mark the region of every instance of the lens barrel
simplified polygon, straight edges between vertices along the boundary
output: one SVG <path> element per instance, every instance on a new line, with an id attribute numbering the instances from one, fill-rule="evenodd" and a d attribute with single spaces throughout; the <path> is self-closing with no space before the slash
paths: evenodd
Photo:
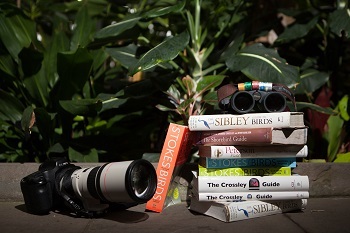
<path id="1" fill-rule="evenodd" d="M 151 199 L 156 191 L 157 183 L 157 175 L 154 167 L 148 160 L 138 159 L 140 160 L 107 163 L 102 166 L 95 167 L 77 170 L 72 175 L 72 185 L 75 193 L 82 201 L 86 209 L 94 211 L 105 208 L 105 206 L 101 206 L 100 203 L 138 203 L 136 204 L 144 203 Z"/>

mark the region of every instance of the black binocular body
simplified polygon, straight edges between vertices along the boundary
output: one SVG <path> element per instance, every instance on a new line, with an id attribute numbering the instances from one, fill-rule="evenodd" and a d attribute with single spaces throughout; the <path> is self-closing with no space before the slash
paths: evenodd
<path id="1" fill-rule="evenodd" d="M 281 92 L 273 90 L 272 83 L 268 83 L 256 82 L 259 84 L 251 83 L 246 83 L 238 84 L 238 87 L 234 93 L 226 97 L 219 100 L 219 106 L 222 110 L 239 114 L 243 114 L 251 112 L 280 112 L 284 111 L 287 105 L 286 98 Z"/>

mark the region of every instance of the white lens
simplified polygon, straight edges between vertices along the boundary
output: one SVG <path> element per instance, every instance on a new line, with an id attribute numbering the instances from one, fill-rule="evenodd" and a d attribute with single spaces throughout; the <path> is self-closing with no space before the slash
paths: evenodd
<path id="1" fill-rule="evenodd" d="M 101 202 L 124 203 L 145 203 L 154 196 L 157 184 L 157 178 L 155 169 L 152 164 L 148 161 L 140 159 L 141 160 L 107 163 L 100 167 L 96 167 L 87 169 L 82 169 L 73 176 L 75 185 L 75 192 L 82 200 L 94 198 L 103 201 Z"/>

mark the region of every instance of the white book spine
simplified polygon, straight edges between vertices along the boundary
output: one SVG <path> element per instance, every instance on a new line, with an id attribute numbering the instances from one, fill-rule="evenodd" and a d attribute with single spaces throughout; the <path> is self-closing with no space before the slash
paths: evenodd
<path id="1" fill-rule="evenodd" d="M 291 123 L 291 112 L 277 112 L 275 113 L 251 113 L 239 115 L 224 114 L 204 115 L 194 115 L 190 116 L 188 124 L 190 130 L 193 131 L 218 130 L 223 130 L 243 128 L 264 128 L 269 127 L 282 128 L 294 126 Z"/>
<path id="2" fill-rule="evenodd" d="M 281 213 L 295 210 L 302 209 L 304 204 L 291 200 L 288 202 L 284 202 L 262 203 L 258 201 L 254 203 L 246 202 L 238 202 L 236 206 L 234 205 L 229 205 L 227 209 L 228 215 L 229 216 L 228 221 L 234 221 L 241 220 L 249 218 L 254 218 L 263 216 L 267 216 Z M 303 202 L 303 200 L 300 201 Z"/>
<path id="3" fill-rule="evenodd" d="M 307 157 L 308 153 L 308 146 L 304 144 L 299 151 L 292 149 L 288 149 L 291 147 L 285 146 L 272 146 L 274 147 L 268 146 L 200 146 L 203 147 L 209 147 L 205 149 L 209 151 L 203 151 L 203 154 L 201 154 L 201 147 L 199 151 L 199 156 L 213 158 L 217 159 L 240 158 L 253 158 L 290 157 Z"/>
<path id="4" fill-rule="evenodd" d="M 305 199 L 309 198 L 309 192 L 307 191 L 291 191 L 289 192 L 246 192 L 224 193 L 202 193 L 202 192 L 195 194 L 198 198 L 199 201 L 214 201 L 218 202 L 237 201 L 259 200 L 263 201 L 282 200 L 286 200 Z"/>
<path id="5" fill-rule="evenodd" d="M 228 176 L 202 176 L 194 177 L 194 185 L 197 189 L 199 193 L 204 192 L 212 193 L 215 192 L 221 192 L 225 193 L 229 192 L 258 191 L 309 191 L 309 180 L 307 176 L 292 175 L 294 176 L 236 176 L 232 177 Z"/>
<path id="6" fill-rule="evenodd" d="M 212 217 L 220 220 L 224 222 L 231 222 L 250 219 L 254 218 L 267 216 L 291 211 L 304 210 L 307 204 L 307 199 L 292 200 L 270 201 L 249 201 L 222 203 L 224 202 L 201 202 L 192 197 L 191 202 L 189 209 Z"/>

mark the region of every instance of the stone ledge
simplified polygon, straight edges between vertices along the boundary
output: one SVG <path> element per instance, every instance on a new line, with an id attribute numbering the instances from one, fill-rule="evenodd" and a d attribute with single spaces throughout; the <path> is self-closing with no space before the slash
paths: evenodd
<path id="1" fill-rule="evenodd" d="M 331 197 L 350 196 L 350 188 L 349 184 L 350 172 L 350 163 L 298 163 L 298 167 L 292 170 L 299 175 L 308 175 L 310 182 L 310 197 Z M 0 163 L 0 200 L 18 200 L 22 201 L 23 197 L 20 188 L 20 180 L 27 175 L 37 171 L 39 164 L 33 163 L 27 163 L 23 164 L 15 163 Z M 182 187 L 180 191 L 182 200 L 186 200 L 188 182 L 190 182 L 191 176 L 190 170 L 196 166 L 195 164 L 188 164 L 181 174 L 180 183 Z M 76 163 L 77 166 L 86 167 L 100 166 L 104 163 Z"/>

